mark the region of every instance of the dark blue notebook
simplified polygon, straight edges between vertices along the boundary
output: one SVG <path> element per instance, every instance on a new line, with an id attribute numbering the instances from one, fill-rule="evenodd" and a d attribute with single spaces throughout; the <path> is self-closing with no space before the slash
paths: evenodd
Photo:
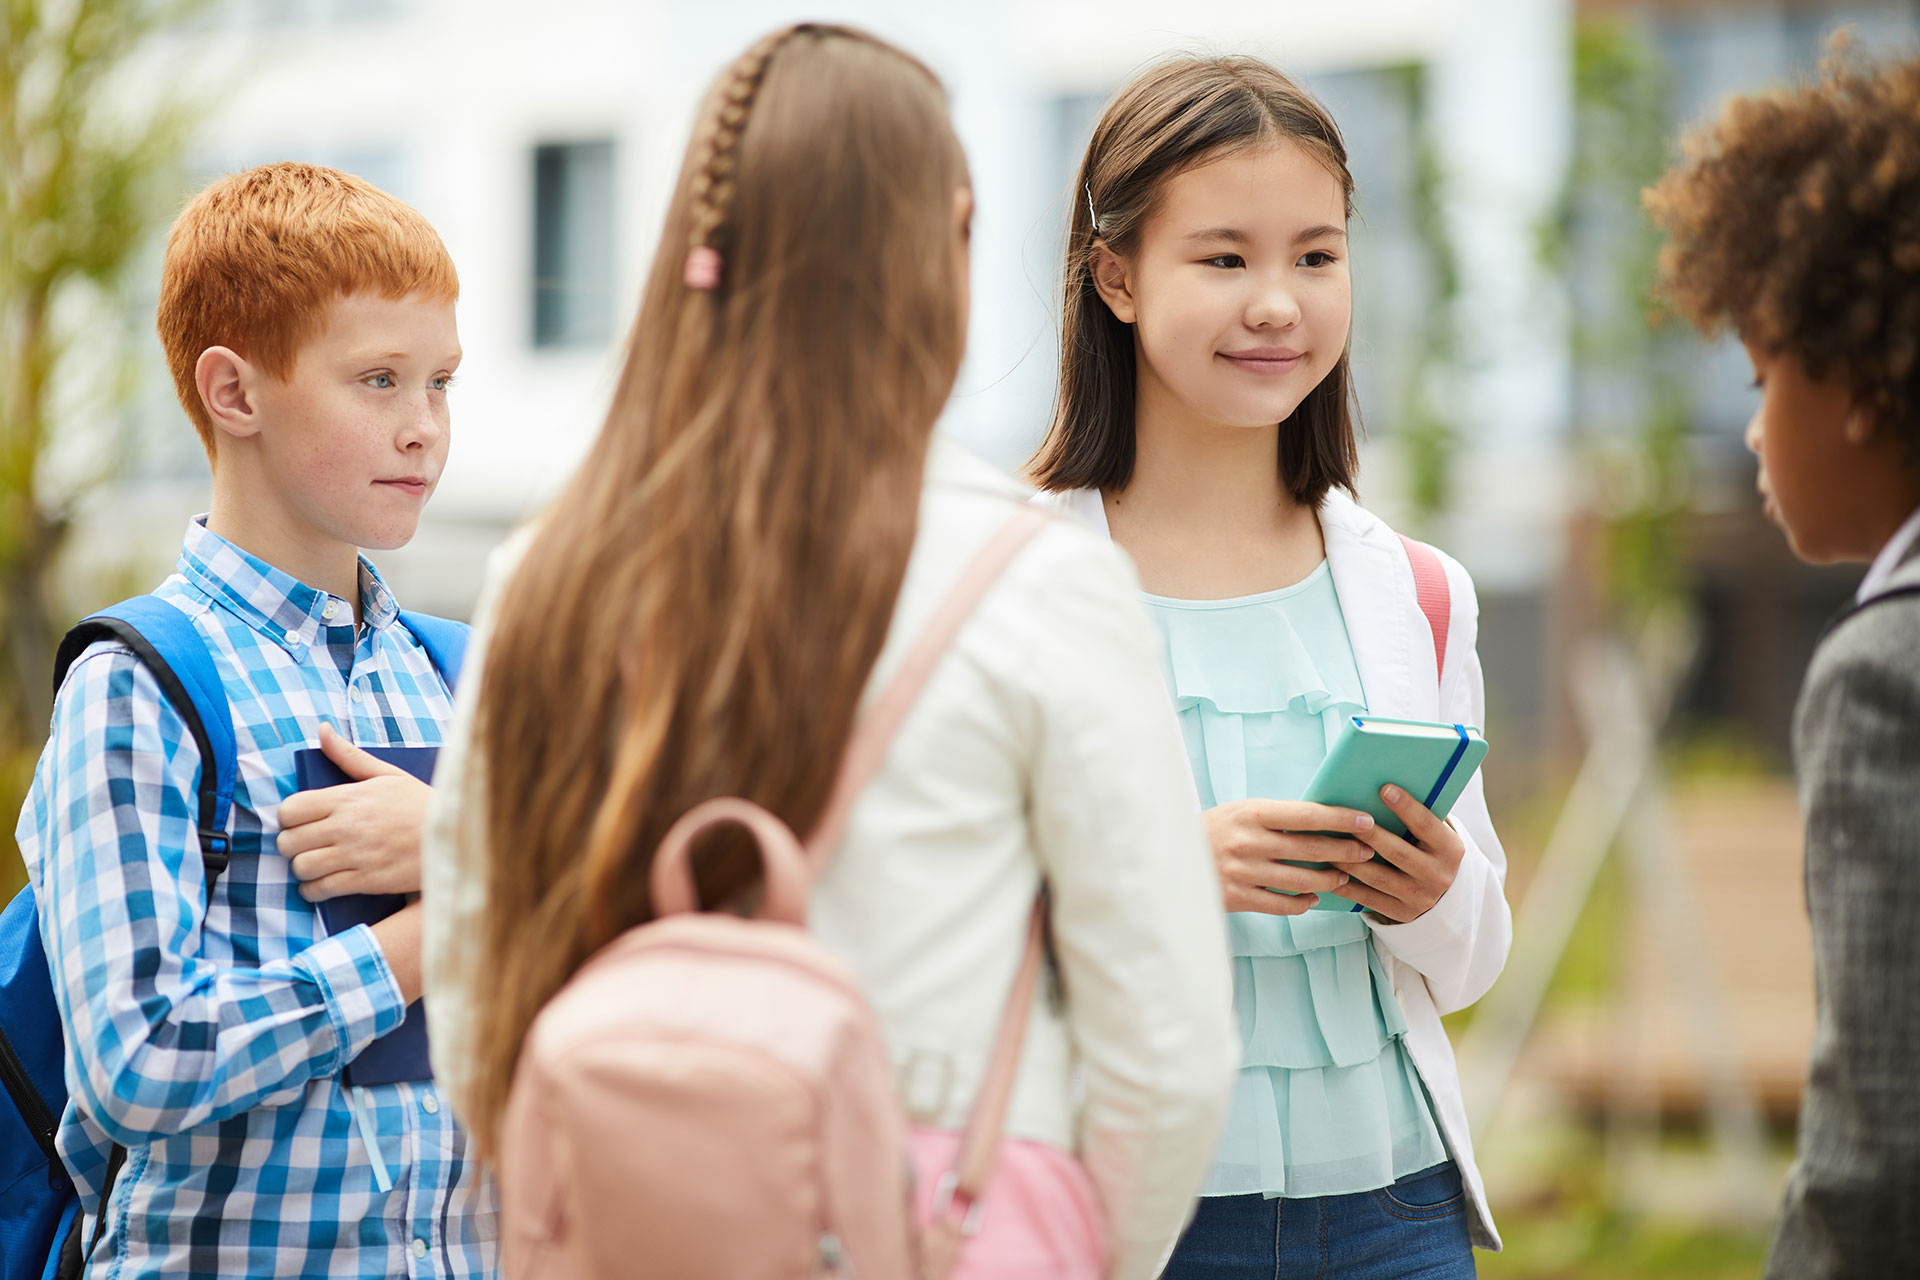
<path id="1" fill-rule="evenodd" d="M 420 1000 L 409 1005 L 402 1025 L 374 1041 L 343 1069 L 343 1082 L 351 1087 L 431 1079 L 427 1020 Z M 330 899 L 317 905 L 330 935 L 341 933 L 359 924 L 372 924 L 397 912 L 411 901 L 411 895 L 389 894 L 385 895 L 352 895 Z M 296 789 L 304 791 L 346 784 L 353 781 L 317 747 L 295 751 Z M 438 747 L 373 746 L 360 749 L 425 781 L 430 781 Z"/>

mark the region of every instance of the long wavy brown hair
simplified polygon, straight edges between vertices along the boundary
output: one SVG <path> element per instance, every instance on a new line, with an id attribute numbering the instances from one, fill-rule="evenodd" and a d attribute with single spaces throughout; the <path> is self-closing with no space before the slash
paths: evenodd
<path id="1" fill-rule="evenodd" d="M 955 236 L 956 197 L 968 180 L 939 82 L 921 62 L 857 29 L 806 23 L 764 37 L 722 73 L 703 106 L 674 194 L 611 408 L 589 456 L 551 507 L 502 596 L 482 678 L 473 794 L 484 807 L 489 908 L 483 924 L 485 1000 L 470 1123 L 482 1153 L 492 1153 L 523 1039 L 538 1011 L 597 949 L 651 916 L 649 862 L 667 827 L 696 803 L 721 794 L 751 798 L 804 834 L 823 809 L 864 686 L 882 645 L 915 533 L 921 476 L 931 429 L 955 379 L 965 343 L 964 261 Z M 755 884 L 760 866 L 751 846 L 719 836 L 701 850 L 696 873 L 704 904 L 724 904 Z M 689 249 L 719 252 L 719 283 L 709 290 L 689 284 Z"/>

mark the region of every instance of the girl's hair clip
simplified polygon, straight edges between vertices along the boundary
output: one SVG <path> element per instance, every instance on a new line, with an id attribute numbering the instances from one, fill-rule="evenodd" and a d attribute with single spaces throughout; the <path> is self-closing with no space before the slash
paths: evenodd
<path id="1" fill-rule="evenodd" d="M 689 250 L 684 267 L 684 282 L 691 290 L 710 291 L 716 288 L 720 279 L 722 268 L 722 257 L 715 248 L 705 245 L 698 245 Z"/>
<path id="2" fill-rule="evenodd" d="M 1086 195 L 1086 201 L 1092 230 L 1097 234 L 1100 230 L 1098 217 L 1090 191 L 1090 184 L 1084 184 L 1083 189 Z"/>

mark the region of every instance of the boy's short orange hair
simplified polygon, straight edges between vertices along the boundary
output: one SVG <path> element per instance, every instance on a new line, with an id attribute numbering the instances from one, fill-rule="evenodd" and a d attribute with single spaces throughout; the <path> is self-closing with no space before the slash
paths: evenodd
<path id="1" fill-rule="evenodd" d="M 192 200 L 171 229 L 163 266 L 156 323 L 179 397 L 212 458 L 215 432 L 197 389 L 196 366 L 202 352 L 213 346 L 229 347 L 277 379 L 291 376 L 301 347 L 324 326 L 329 308 L 337 298 L 366 291 L 394 299 L 417 293 L 438 301 L 456 301 L 459 283 L 451 258 L 431 225 L 413 208 L 353 175 L 309 164 L 277 163 L 248 169 L 211 183 Z"/>

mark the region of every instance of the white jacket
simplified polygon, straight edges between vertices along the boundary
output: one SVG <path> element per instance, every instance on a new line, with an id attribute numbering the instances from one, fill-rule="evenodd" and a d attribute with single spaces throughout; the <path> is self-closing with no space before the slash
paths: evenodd
<path id="1" fill-rule="evenodd" d="M 966 1121 L 1021 949 L 1030 905 L 1043 876 L 1051 886 L 1053 939 L 1066 998 L 1062 1014 L 1037 1000 L 1010 1109 L 1008 1134 L 1079 1151 L 1102 1194 L 1115 1277 L 1142 1280 L 1155 1274 L 1187 1219 L 1223 1122 L 1237 1056 L 1219 891 L 1161 674 L 1157 640 L 1124 556 L 1063 520 L 1027 545 L 962 629 L 896 737 L 883 766 L 854 809 L 844 845 L 813 894 L 811 927 L 862 978 L 896 1060 L 903 1098 L 915 1123 L 957 1129 Z M 484 903 L 484 839 L 460 794 L 478 679 L 466 678 L 443 760 L 424 855 L 426 982 L 436 1076 L 457 1107 L 466 1096 L 479 972 L 470 945 Z M 939 437 L 928 460 L 918 531 L 896 612 L 867 696 L 888 679 L 929 615 L 985 542 L 1032 493 Z M 483 661 L 487 617 L 524 540 L 502 549 L 491 568 L 468 667 Z"/>
<path id="2" fill-rule="evenodd" d="M 1500 1244 L 1474 1158 L 1457 1067 L 1440 1016 L 1471 1005 L 1488 991 L 1504 966 L 1512 938 L 1512 917 L 1503 892 L 1507 861 L 1486 806 L 1482 778 L 1477 772 L 1448 819 L 1467 847 L 1455 881 L 1433 908 L 1413 921 L 1399 925 L 1365 912 L 1409 1026 L 1405 1043 L 1432 1101 L 1443 1137 L 1461 1175 L 1473 1208 L 1472 1235 L 1476 1246 L 1498 1251 Z M 1328 560 L 1370 715 L 1484 725 L 1484 684 L 1476 649 L 1478 606 L 1471 578 L 1455 560 L 1441 552 L 1452 600 L 1443 686 L 1438 686 L 1431 632 L 1420 608 L 1408 556 L 1393 530 L 1337 489 L 1325 498 L 1319 514 Z M 1105 536 L 1110 534 L 1100 494 L 1091 489 L 1039 495 L 1035 503 L 1069 515 Z"/>

